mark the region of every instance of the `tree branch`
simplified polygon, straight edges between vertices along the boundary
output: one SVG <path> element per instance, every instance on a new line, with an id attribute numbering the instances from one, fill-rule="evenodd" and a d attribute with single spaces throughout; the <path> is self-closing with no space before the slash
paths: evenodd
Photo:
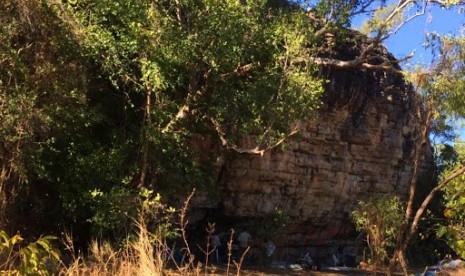
<path id="1" fill-rule="evenodd" d="M 238 153 L 242 153 L 258 155 L 263 156 L 266 152 L 271 150 L 277 147 L 283 143 L 288 139 L 293 136 L 299 132 L 299 128 L 297 126 L 293 128 L 293 130 L 274 144 L 264 148 L 257 146 L 253 148 L 246 149 L 240 147 L 235 144 L 231 143 L 226 137 L 226 135 L 222 129 L 219 123 L 214 119 L 210 117 L 207 117 L 213 125 L 221 141 L 222 145 L 226 147 L 227 149 L 232 150 Z"/>
<path id="2" fill-rule="evenodd" d="M 426 208 L 431 201 L 434 197 L 436 193 L 456 178 L 464 174 L 465 172 L 465 165 L 463 165 L 454 171 L 438 184 L 428 195 L 424 200 L 419 208 L 416 213 L 408 234 L 408 238 L 410 238 L 416 231 L 418 227 L 418 224 Z"/>
<path id="3" fill-rule="evenodd" d="M 244 76 L 251 72 L 253 69 L 262 67 L 262 64 L 259 62 L 255 63 L 250 63 L 243 65 L 238 65 L 234 71 L 228 73 L 224 73 L 220 75 L 222 78 L 233 75 L 240 76 Z"/>
<path id="4" fill-rule="evenodd" d="M 361 6 L 359 9 L 354 11 L 350 13 L 350 16 L 354 16 L 363 13 L 368 13 L 373 12 L 377 9 L 370 10 L 366 10 L 375 2 L 375 0 L 371 0 L 366 3 L 366 4 Z"/>
<path id="5" fill-rule="evenodd" d="M 407 23 L 416 18 L 425 14 L 426 8 L 428 4 L 428 1 L 427 1 L 423 3 L 423 7 L 421 11 L 416 13 L 405 20 L 400 24 L 399 25 L 396 29 L 390 32 L 386 35 L 386 38 L 390 37 L 390 36 L 395 34 Z"/>
<path id="6" fill-rule="evenodd" d="M 162 133 L 166 133 L 170 131 L 171 131 L 174 126 L 179 120 L 184 119 L 188 115 L 190 111 L 190 107 L 186 104 L 182 106 L 181 107 L 175 117 L 171 119 L 169 123 L 161 130 Z"/>
<path id="7" fill-rule="evenodd" d="M 401 62 L 404 60 L 411 58 L 411 54 L 403 60 L 397 61 L 387 61 L 380 64 L 371 64 L 367 62 L 364 62 L 358 58 L 352 60 L 344 61 L 330 58 L 326 58 L 314 57 L 310 58 L 310 61 L 317 65 L 322 66 L 327 66 L 344 69 L 357 68 L 365 68 L 371 70 L 376 70 L 389 71 L 398 74 L 404 75 L 406 73 L 401 70 L 394 67 L 393 64 Z"/>

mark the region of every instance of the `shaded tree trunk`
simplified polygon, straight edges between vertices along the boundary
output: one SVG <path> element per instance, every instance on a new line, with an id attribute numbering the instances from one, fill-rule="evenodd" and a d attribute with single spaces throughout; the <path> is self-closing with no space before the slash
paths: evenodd
<path id="1" fill-rule="evenodd" d="M 138 187 L 143 187 L 145 183 L 147 175 L 148 166 L 149 144 L 150 135 L 149 132 L 149 128 L 152 124 L 151 117 L 151 92 L 150 88 L 147 88 L 146 91 L 145 112 L 144 117 L 144 132 L 142 148 L 142 155 L 141 162 L 140 177 Z"/>
<path id="2" fill-rule="evenodd" d="M 417 232 L 419 222 L 427 207 L 438 191 L 445 187 L 446 185 L 459 176 L 465 173 L 465 166 L 463 165 L 452 172 L 432 189 L 422 202 L 416 211 L 413 208 L 414 198 L 418 180 L 419 173 L 425 149 L 428 143 L 428 137 L 433 118 L 433 109 L 435 102 L 435 98 L 430 98 L 426 104 L 427 111 L 420 110 L 422 106 L 418 105 L 417 115 L 419 119 L 420 125 L 423 128 L 420 134 L 420 140 L 415 153 L 414 160 L 414 170 L 409 188 L 409 198 L 405 214 L 404 220 L 397 235 L 396 244 L 392 258 L 391 258 L 387 274 L 392 276 L 398 264 L 401 265 L 404 275 L 408 275 L 405 254 L 407 247 L 413 236 Z M 412 219 L 412 215 L 415 211 L 415 214 Z M 423 115 L 424 120 L 421 119 Z"/>

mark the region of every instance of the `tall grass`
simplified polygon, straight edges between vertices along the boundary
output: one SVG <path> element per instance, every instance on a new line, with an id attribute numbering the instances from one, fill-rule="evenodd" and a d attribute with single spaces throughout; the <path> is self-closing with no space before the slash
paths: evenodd
<path id="1" fill-rule="evenodd" d="M 173 254 L 175 248 L 170 249 L 167 245 L 164 235 L 157 231 L 155 234 L 150 232 L 142 216 L 136 224 L 137 228 L 137 235 L 134 241 L 127 240 L 125 245 L 118 250 L 107 242 L 101 242 L 93 241 L 90 246 L 90 253 L 85 257 L 81 254 L 76 256 L 69 265 L 63 265 L 59 275 L 64 275 L 79 276 L 83 275 L 90 276 L 120 276 L 133 275 L 144 276 L 173 275 L 188 276 L 211 275 L 212 268 L 209 263 L 209 256 L 213 251 L 210 246 L 210 238 L 215 229 L 215 224 L 210 224 L 206 230 L 207 240 L 205 249 L 200 248 L 203 253 L 205 261 L 204 263 L 197 260 L 195 256 L 191 251 L 191 247 L 188 241 L 186 230 L 188 223 L 186 215 L 190 200 L 191 200 L 195 192 L 192 192 L 185 202 L 179 213 L 179 234 L 184 246 L 177 251 L 183 253 L 182 260 L 176 259 Z M 240 275 L 242 263 L 247 249 L 237 262 L 231 258 L 232 254 L 232 244 L 234 231 L 232 229 L 228 247 L 228 257 L 226 275 L 230 274 L 230 265 L 234 263 L 236 270 L 236 275 Z M 66 243 L 68 252 L 75 252 L 72 241 L 69 237 Z M 167 268 L 169 263 L 171 268 Z"/>
<path id="2" fill-rule="evenodd" d="M 125 245 L 120 249 L 115 249 L 110 243 L 93 241 L 90 246 L 90 250 L 89 255 L 85 257 L 81 254 L 76 256 L 68 266 L 64 265 L 58 275 L 67 275 L 74 276 L 87 275 L 92 276 L 103 275 L 101 276 L 112 275 L 116 276 L 137 275 L 145 276 L 152 275 L 163 275 L 167 259 L 166 252 L 168 252 L 166 244 L 161 238 L 155 238 L 147 229 L 146 225 L 142 223 L 138 223 L 138 234 L 135 241 L 127 241 Z M 68 250 L 73 252 L 72 241 L 68 241 Z"/>
<path id="3" fill-rule="evenodd" d="M 57 239 L 47 236 L 35 242 L 20 246 L 22 238 L 18 235 L 11 237 L 0 230 L 0 275 L 45 275 L 96 276 L 125 276 L 130 275 L 147 276 L 170 275 L 186 276 L 211 275 L 215 269 L 209 264 L 209 257 L 213 252 L 210 243 L 210 238 L 215 229 L 215 223 L 210 224 L 206 231 L 207 241 L 205 247 L 198 246 L 205 256 L 202 264 L 191 251 L 187 236 L 186 230 L 188 223 L 186 216 L 189 202 L 193 196 L 193 192 L 187 199 L 179 213 L 179 227 L 177 231 L 183 244 L 177 251 L 183 253 L 183 259 L 175 258 L 173 253 L 176 248 L 169 248 L 166 241 L 167 231 L 165 224 L 158 225 L 152 233 L 146 223 L 145 213 L 141 212 L 139 220 L 135 223 L 136 235 L 123 241 L 118 247 L 106 241 L 92 241 L 89 246 L 89 251 L 85 255 L 81 253 L 76 254 L 71 235 L 66 235 L 64 244 L 72 259 L 67 262 L 60 260 L 60 254 L 49 241 Z M 228 259 L 225 274 L 230 275 L 230 265 L 234 264 L 236 268 L 236 275 L 240 274 L 241 266 L 247 249 L 238 261 L 232 260 L 232 244 L 234 231 L 232 229 L 228 247 Z M 172 229 L 168 231 L 176 231 Z M 50 265 L 54 263 L 58 265 Z"/>

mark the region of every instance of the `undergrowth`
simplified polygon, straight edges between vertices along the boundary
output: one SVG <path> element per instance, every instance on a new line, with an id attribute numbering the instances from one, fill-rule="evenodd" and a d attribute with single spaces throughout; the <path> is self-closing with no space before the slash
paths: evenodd
<path id="1" fill-rule="evenodd" d="M 77 276 L 84 275 L 88 276 L 107 275 L 117 276 L 136 275 L 144 276 L 161 275 L 210 275 L 213 270 L 209 262 L 209 257 L 214 251 L 209 241 L 212 234 L 215 230 L 215 223 L 210 224 L 206 230 L 207 240 L 205 247 L 197 245 L 205 256 L 201 262 L 191 251 L 191 246 L 188 241 L 186 230 L 188 223 L 186 216 L 187 209 L 194 192 L 192 192 L 179 212 L 179 226 L 176 230 L 170 223 L 168 228 L 166 223 L 157 224 L 154 228 L 147 223 L 148 217 L 154 213 L 150 209 L 166 208 L 166 206 L 152 202 L 144 202 L 139 219 L 135 221 L 136 234 L 128 234 L 126 240 L 118 245 L 114 245 L 107 241 L 99 241 L 95 240 L 90 243 L 88 254 L 76 253 L 71 235 L 66 235 L 64 239 L 65 250 L 71 258 L 68 262 L 64 262 L 56 243 L 58 238 L 50 236 L 42 237 L 33 242 L 23 244 L 23 238 L 18 234 L 10 237 L 5 231 L 0 231 L 0 275 L 68 275 Z M 235 275 L 240 275 L 242 262 L 247 251 L 236 261 L 232 259 L 232 244 L 234 231 L 232 229 L 230 239 L 228 243 L 228 260 L 226 266 L 226 275 L 234 274 L 231 270 L 235 270 Z M 167 237 L 176 233 L 183 244 L 180 248 L 170 248 L 167 243 Z M 160 215 L 160 209 L 154 212 Z M 166 222 L 166 218 L 159 220 Z"/>

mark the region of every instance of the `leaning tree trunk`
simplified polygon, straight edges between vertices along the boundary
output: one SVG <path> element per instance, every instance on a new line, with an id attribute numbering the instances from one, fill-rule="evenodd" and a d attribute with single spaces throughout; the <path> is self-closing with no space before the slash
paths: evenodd
<path id="1" fill-rule="evenodd" d="M 424 151 L 428 143 L 428 137 L 432 116 L 433 109 L 432 109 L 434 101 L 431 98 L 426 104 L 427 109 L 425 114 L 425 111 L 420 104 L 420 100 L 417 96 L 417 104 L 416 102 L 417 109 L 416 116 L 421 128 L 419 141 L 415 150 L 414 159 L 413 157 L 414 165 L 413 172 L 409 187 L 409 196 L 403 221 L 398 231 L 394 253 L 390 261 L 388 271 L 388 275 L 392 275 L 398 263 L 400 263 L 405 275 L 407 275 L 407 267 L 405 259 L 405 251 L 407 247 L 407 244 L 410 238 L 406 234 L 409 227 L 413 210 L 413 206 L 419 173 L 423 157 Z"/>
<path id="2" fill-rule="evenodd" d="M 414 196 L 418 180 L 419 170 L 420 170 L 423 153 L 427 145 L 429 131 L 433 118 L 433 109 L 435 102 L 435 98 L 430 98 L 426 103 L 427 110 L 423 111 L 419 105 L 417 113 L 420 122 L 423 129 L 421 132 L 420 141 L 417 147 L 414 158 L 414 171 L 409 189 L 409 199 L 405 213 L 404 220 L 397 235 L 395 250 L 390 262 L 387 275 L 393 275 L 395 269 L 399 262 L 402 267 L 404 275 L 408 275 L 407 270 L 407 265 L 405 261 L 405 253 L 408 244 L 418 229 L 418 225 L 427 207 L 439 190 L 443 188 L 453 180 L 459 176 L 465 174 L 465 165 L 461 165 L 435 186 L 429 193 L 415 212 L 415 215 L 412 219 L 413 209 L 413 204 Z M 421 120 L 423 114 L 424 118 L 424 121 Z"/>

